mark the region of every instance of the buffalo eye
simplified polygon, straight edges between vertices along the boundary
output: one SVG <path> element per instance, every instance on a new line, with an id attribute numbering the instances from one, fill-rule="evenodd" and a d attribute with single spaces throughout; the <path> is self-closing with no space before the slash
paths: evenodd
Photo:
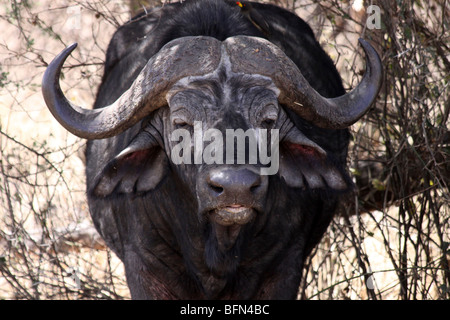
<path id="1" fill-rule="evenodd" d="M 259 114 L 258 118 L 260 119 L 260 126 L 263 128 L 272 128 L 275 124 L 278 118 L 278 108 L 272 103 L 269 104 L 263 107 Z"/>
<path id="2" fill-rule="evenodd" d="M 272 127 L 275 122 L 275 120 L 273 119 L 268 118 L 268 119 L 263 120 L 262 124 L 266 127 Z"/>
<path id="3" fill-rule="evenodd" d="M 172 121 L 174 126 L 177 129 L 188 129 L 194 125 L 192 124 L 186 120 L 178 118 L 176 118 Z"/>
<path id="4" fill-rule="evenodd" d="M 171 120 L 173 125 L 176 129 L 184 129 L 189 130 L 193 127 L 193 123 L 192 118 L 189 112 L 184 108 L 181 108 L 173 112 L 171 116 Z"/>

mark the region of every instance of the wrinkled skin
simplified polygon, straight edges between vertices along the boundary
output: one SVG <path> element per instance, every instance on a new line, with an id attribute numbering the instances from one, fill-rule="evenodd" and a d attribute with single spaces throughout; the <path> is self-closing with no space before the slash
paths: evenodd
<path id="1" fill-rule="evenodd" d="M 96 228 L 125 265 L 127 280 L 133 299 L 182 299 L 292 299 L 296 297 L 304 260 L 323 235 L 334 214 L 340 195 L 352 187 L 344 168 L 349 135 L 347 130 L 322 129 L 310 124 L 277 102 L 278 90 L 269 79 L 261 76 L 233 74 L 225 61 L 214 72 L 200 77 L 182 79 L 166 94 L 167 104 L 130 129 L 114 138 L 89 141 L 87 151 L 87 187 L 90 210 Z M 175 165 L 170 156 L 176 142 L 169 139 L 175 129 L 184 128 L 192 132 L 194 121 L 202 121 L 203 130 L 214 128 L 224 133 L 226 129 L 278 129 L 280 142 L 280 168 L 276 175 L 263 176 L 258 174 L 261 164 L 193 164 Z M 179 20 L 189 27 L 185 11 L 177 15 L 179 4 L 152 11 L 118 30 L 109 46 L 103 81 L 94 107 L 101 107 L 114 101 L 131 83 L 146 61 L 167 41 L 180 35 Z M 269 40 L 279 45 L 298 66 L 311 85 L 323 96 L 337 96 L 344 93 L 339 77 L 331 61 L 320 48 L 306 24 L 292 14 L 274 6 L 253 5 L 273 29 Z M 244 17 L 227 30 L 184 30 L 189 35 L 210 35 L 220 39 L 243 33 L 262 36 Z M 235 10 L 219 1 L 211 1 L 211 12 Z M 194 2 L 186 11 L 199 12 Z"/>

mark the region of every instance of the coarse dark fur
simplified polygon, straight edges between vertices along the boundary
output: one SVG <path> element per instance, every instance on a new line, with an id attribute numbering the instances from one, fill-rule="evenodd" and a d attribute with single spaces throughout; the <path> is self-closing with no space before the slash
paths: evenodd
<path id="1" fill-rule="evenodd" d="M 129 145 L 130 141 L 150 123 L 153 138 L 164 145 L 165 139 L 161 115 L 165 110 L 157 110 L 145 120 L 123 133 L 113 138 L 89 141 L 86 153 L 87 165 L 87 187 L 90 210 L 95 226 L 108 244 L 125 264 L 127 280 L 133 298 L 182 299 L 201 299 L 205 298 L 224 299 L 291 299 L 296 297 L 304 260 L 321 238 L 333 217 L 340 193 L 328 189 L 290 188 L 279 175 L 270 176 L 264 213 L 252 223 L 244 225 L 234 245 L 230 250 L 221 250 L 216 242 L 214 226 L 198 216 L 198 205 L 193 180 L 196 171 L 185 167 L 177 167 L 170 163 L 166 150 L 162 147 L 147 152 L 137 153 L 117 164 L 113 158 Z M 189 0 L 182 3 L 167 4 L 138 16 L 117 30 L 112 39 L 107 52 L 104 74 L 95 104 L 95 109 L 112 103 L 128 88 L 150 58 L 168 42 L 179 37 L 203 35 L 223 40 L 234 35 L 247 35 L 265 38 L 277 45 L 294 61 L 310 84 L 324 97 L 335 97 L 345 93 L 339 76 L 332 61 L 321 48 L 308 25 L 294 14 L 274 5 L 251 3 L 251 14 L 263 19 L 269 26 L 261 28 L 233 2 L 218 0 Z M 350 133 L 346 130 L 331 130 L 318 128 L 306 122 L 290 110 L 284 108 L 288 117 L 303 134 L 323 148 L 328 154 L 327 165 L 336 167 L 349 182 L 344 170 Z M 99 196 L 94 190 L 110 166 L 121 166 L 124 174 L 130 176 L 148 171 L 161 173 L 161 179 L 153 189 L 143 192 L 120 192 L 117 188 L 109 194 Z M 289 152 L 283 145 L 281 152 Z"/>

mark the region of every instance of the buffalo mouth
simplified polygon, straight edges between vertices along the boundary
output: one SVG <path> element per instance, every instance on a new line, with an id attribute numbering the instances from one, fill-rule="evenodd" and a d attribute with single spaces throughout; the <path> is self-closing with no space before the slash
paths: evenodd
<path id="1" fill-rule="evenodd" d="M 227 227 L 235 225 L 243 225 L 251 221 L 254 217 L 256 213 L 254 209 L 246 206 L 237 204 L 226 206 L 216 209 L 212 211 L 211 216 L 212 220 L 219 225 Z"/>

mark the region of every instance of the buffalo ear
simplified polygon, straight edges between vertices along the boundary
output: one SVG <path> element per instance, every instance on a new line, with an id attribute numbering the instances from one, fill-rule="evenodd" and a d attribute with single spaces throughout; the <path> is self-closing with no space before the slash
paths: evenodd
<path id="1" fill-rule="evenodd" d="M 168 163 L 166 155 L 163 149 L 158 145 L 154 139 L 147 136 L 143 138 L 138 137 L 131 144 L 112 160 L 110 161 L 102 172 L 93 192 L 96 196 L 105 197 L 114 192 L 119 193 L 138 193 L 150 191 L 156 188 L 166 174 Z"/>
<path id="2" fill-rule="evenodd" d="M 332 160 L 326 151 L 303 135 L 300 131 L 295 129 L 294 131 L 287 135 L 280 146 L 280 163 L 279 174 L 285 181 L 288 186 L 296 188 L 321 189 L 330 189 L 340 191 L 347 191 L 352 187 L 352 183 L 346 173 L 340 169 L 336 162 Z"/>

